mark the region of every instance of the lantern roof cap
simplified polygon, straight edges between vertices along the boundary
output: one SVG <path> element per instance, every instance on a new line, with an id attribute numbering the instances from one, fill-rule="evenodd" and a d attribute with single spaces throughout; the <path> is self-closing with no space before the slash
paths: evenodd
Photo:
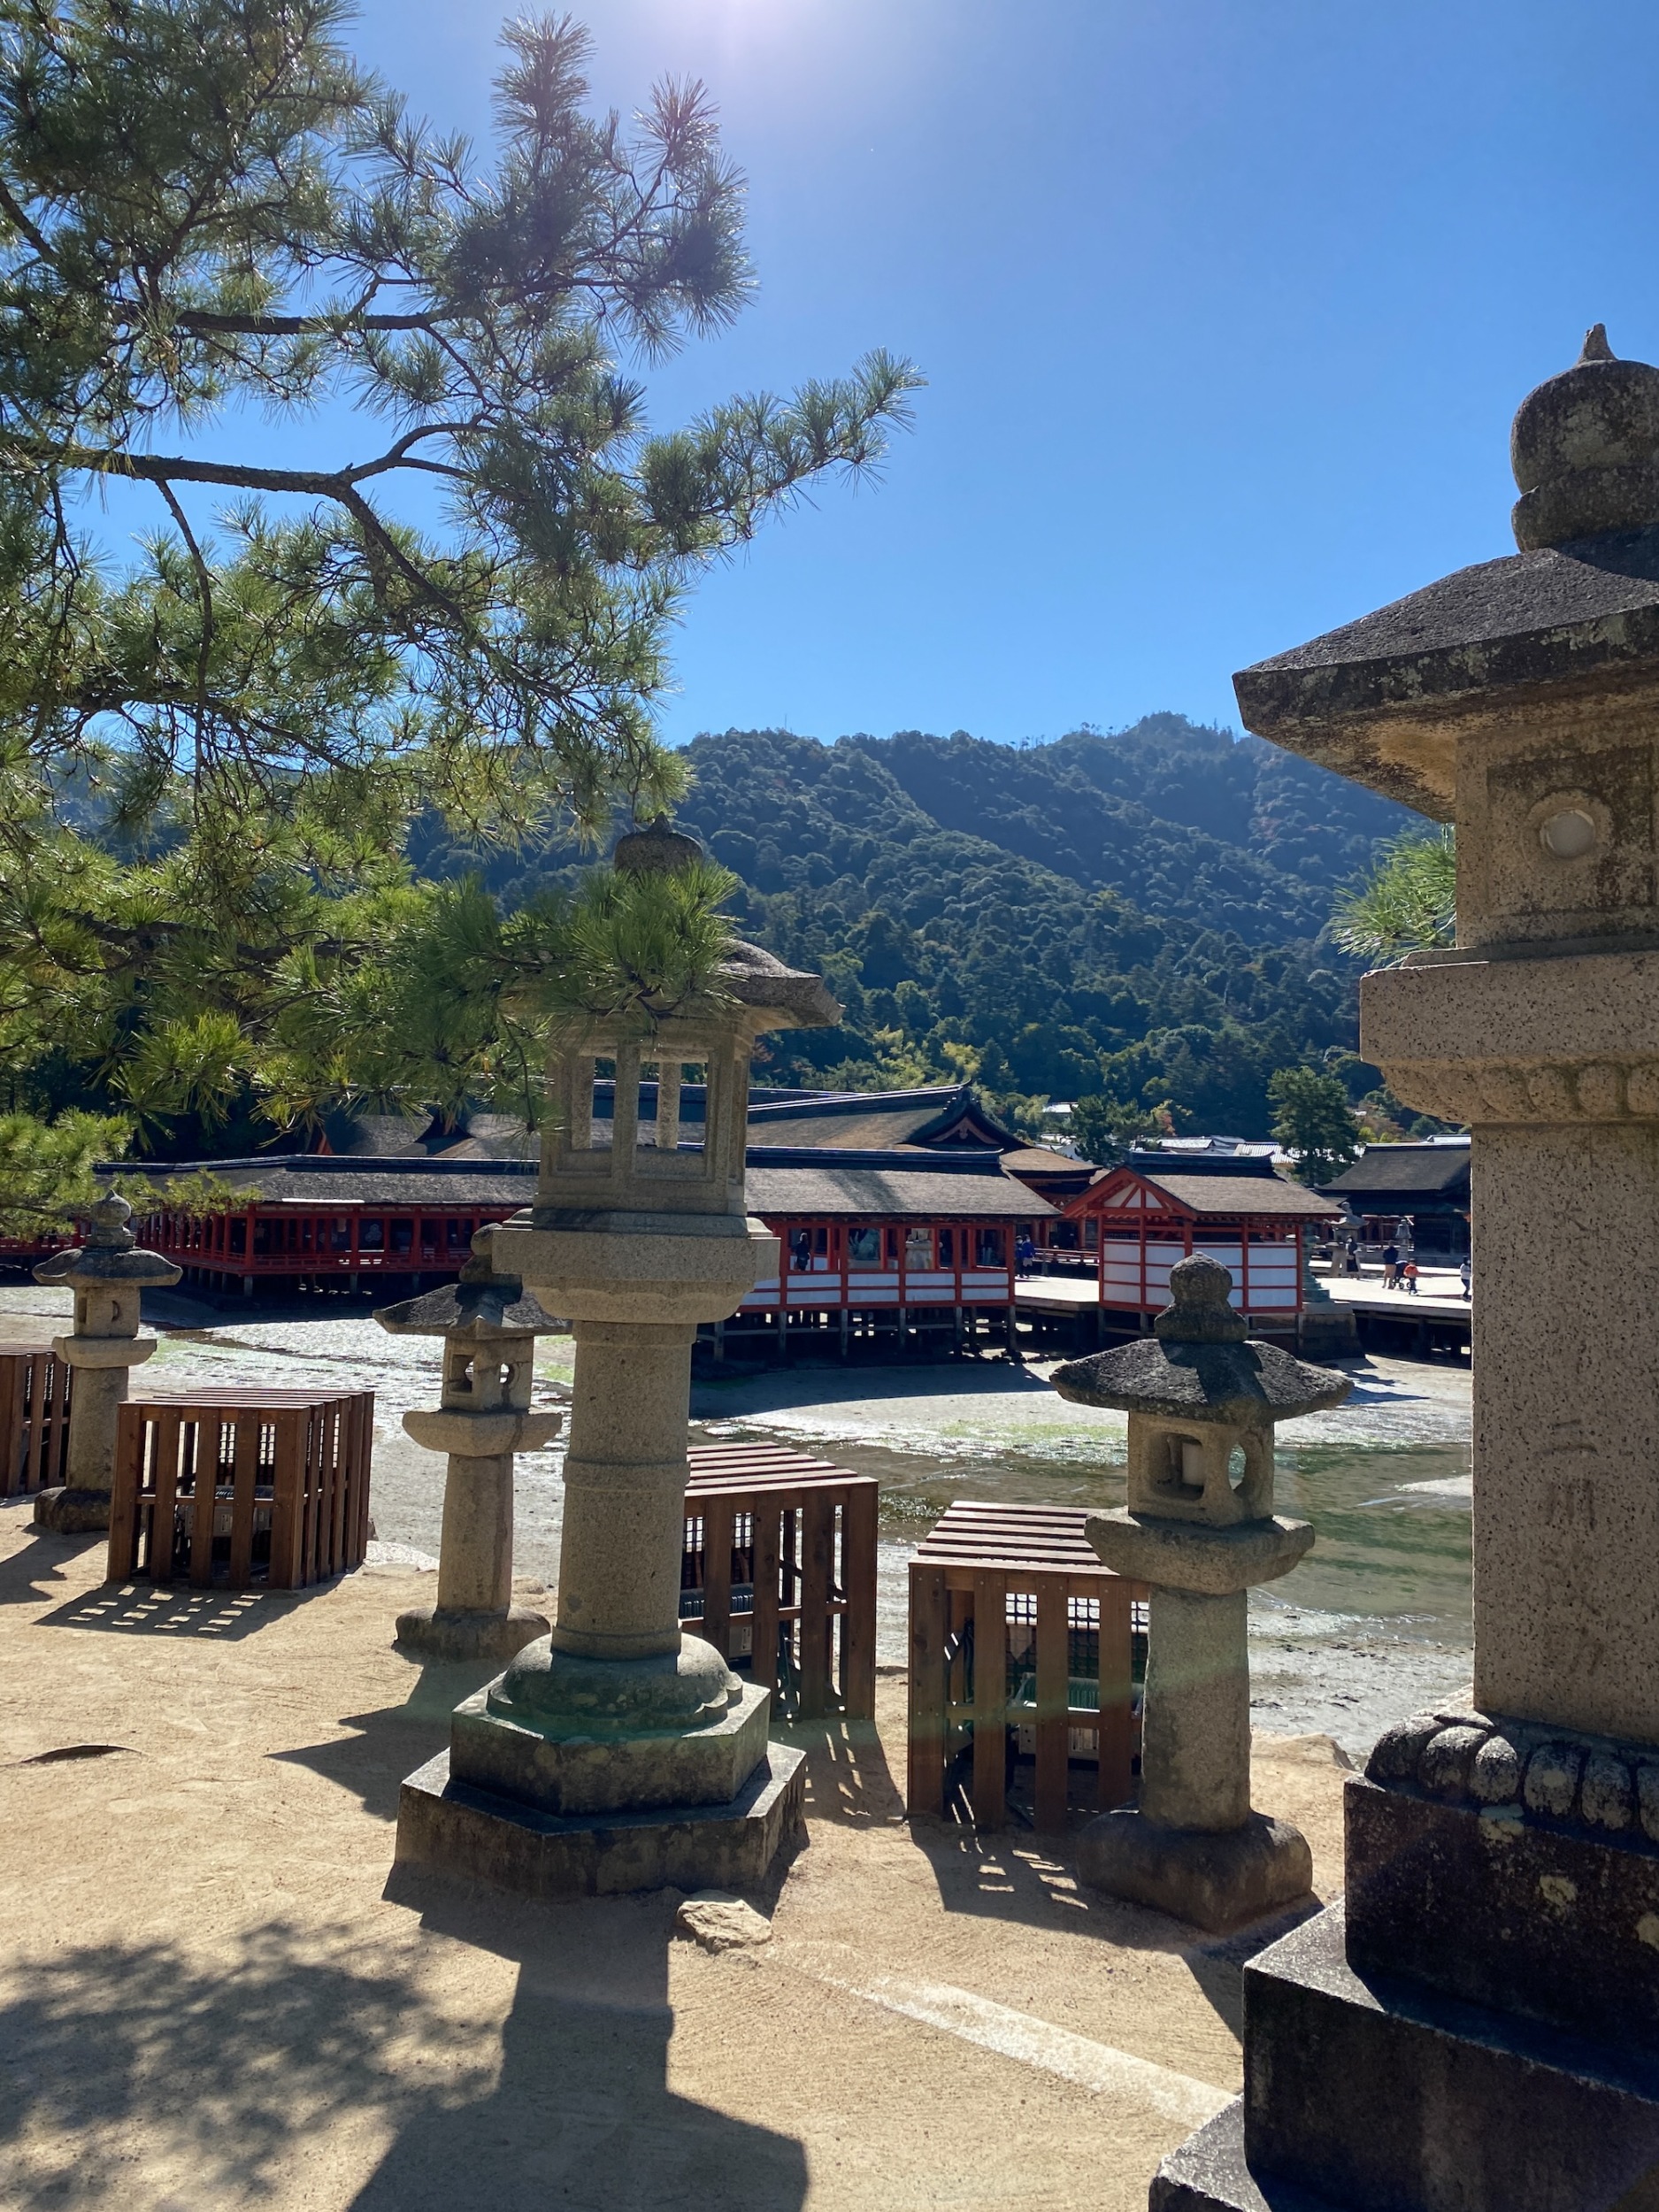
<path id="1" fill-rule="evenodd" d="M 631 873 L 670 872 L 696 864 L 705 857 L 700 841 L 689 833 L 673 829 L 665 815 L 659 815 L 646 826 L 631 831 L 619 839 L 611 856 L 616 869 Z"/>
<path id="2" fill-rule="evenodd" d="M 1266 1428 L 1283 1419 L 1333 1407 L 1346 1398 L 1352 1386 L 1347 1376 L 1302 1362 L 1276 1345 L 1247 1338 L 1245 1319 L 1227 1303 L 1233 1280 L 1229 1271 L 1203 1255 L 1193 1255 L 1171 1271 L 1171 1304 L 1156 1317 L 1155 1335 L 1059 1366 L 1049 1378 L 1057 1393 L 1072 1402 L 1170 1419 L 1238 1427 Z"/>
<path id="3" fill-rule="evenodd" d="M 495 1272 L 490 1262 L 490 1231 L 479 1230 L 472 1239 L 472 1257 L 465 1263 L 457 1280 L 409 1300 L 376 1310 L 374 1319 L 390 1333 L 475 1336 L 551 1333 L 560 1325 L 533 1294 L 526 1293 L 519 1277 Z"/>
<path id="4" fill-rule="evenodd" d="M 1522 551 L 1460 570 L 1370 614 L 1241 671 L 1233 678 L 1241 718 L 1249 730 L 1438 819 L 1452 818 L 1455 727 L 1463 716 L 1534 700 L 1659 684 L 1659 368 L 1614 359 L 1597 325 L 1577 364 L 1530 393 L 1515 417 L 1510 455 L 1522 494 L 1513 519 Z"/>
<path id="5" fill-rule="evenodd" d="M 728 949 L 716 972 L 719 987 L 745 1006 L 787 1013 L 789 1026 L 833 1026 L 841 1019 L 841 1009 L 820 976 L 806 972 L 795 971 L 764 949 L 737 939 Z"/>
<path id="6" fill-rule="evenodd" d="M 59 1251 L 36 1265 L 32 1273 L 42 1284 L 115 1282 L 143 1287 L 169 1286 L 179 1279 L 182 1270 L 160 1254 L 136 1247 L 136 1238 L 129 1225 L 133 1210 L 127 1200 L 112 1190 L 98 1200 L 89 1210 L 88 1236 L 83 1247 Z"/>

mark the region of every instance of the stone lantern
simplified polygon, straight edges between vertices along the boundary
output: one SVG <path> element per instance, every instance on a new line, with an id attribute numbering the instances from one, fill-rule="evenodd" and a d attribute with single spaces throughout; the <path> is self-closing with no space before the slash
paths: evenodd
<path id="1" fill-rule="evenodd" d="M 488 1230 L 480 1230 L 458 1282 L 378 1311 L 374 1318 L 390 1333 L 442 1335 L 444 1348 L 440 1409 L 405 1412 L 403 1429 L 419 1446 L 448 1454 L 436 1605 L 410 1610 L 397 1617 L 396 1642 L 425 1661 L 504 1661 L 549 1629 L 542 1614 L 512 1603 L 514 1454 L 545 1449 L 561 1428 L 562 1412 L 530 1410 L 535 1339 L 558 1326 L 515 1277 L 497 1275 L 488 1263 Z"/>
<path id="2" fill-rule="evenodd" d="M 1139 1805 L 1101 1815 L 1079 1839 L 1079 1871 L 1085 1882 L 1212 1930 L 1235 1925 L 1307 1893 L 1311 1885 L 1311 1854 L 1298 1830 L 1251 1810 L 1247 1590 L 1289 1572 L 1313 1543 L 1310 1525 L 1273 1515 L 1273 1432 L 1276 1422 L 1337 1405 L 1349 1392 L 1348 1378 L 1305 1363 L 1271 1342 L 1247 1340 L 1245 1319 L 1228 1303 L 1233 1279 L 1217 1261 L 1194 1254 L 1171 1270 L 1171 1304 L 1156 1317 L 1154 1336 L 1056 1368 L 1050 1380 L 1066 1399 L 1128 1412 L 1127 1509 L 1089 1517 L 1087 1536 L 1113 1571 L 1151 1585 Z"/>
<path id="3" fill-rule="evenodd" d="M 800 1813 L 802 1754 L 768 1745 L 769 1693 L 736 1677 L 710 1642 L 682 1632 L 679 1616 L 692 1348 L 699 1324 L 724 1319 L 779 1262 L 777 1241 L 745 1209 L 747 1097 L 752 1044 L 766 1030 L 833 1024 L 840 1011 L 821 981 L 741 942 L 732 948 L 701 1010 L 664 1014 L 646 1029 L 600 1018 L 561 1041 L 549 1070 L 554 1106 L 534 1206 L 491 1233 L 493 1263 L 572 1322 L 575 1348 L 556 1619 L 549 1635 L 521 1650 L 502 1676 L 456 1711 L 449 1751 L 403 1786 L 397 1856 L 471 1878 L 544 1893 L 757 1880 Z M 660 826 L 622 839 L 614 859 L 622 871 L 680 867 L 701 857 L 695 842 Z M 681 1133 L 680 1091 L 687 1067 L 706 1082 L 703 1124 Z M 593 1117 L 596 1063 L 614 1065 L 614 1111 L 608 1129 Z M 641 1120 L 639 1092 L 647 1070 L 656 1071 L 656 1113 Z"/>
<path id="4" fill-rule="evenodd" d="M 1152 2190 L 1160 2211 L 1288 2203 L 1442 2212 L 1633 2212 L 1659 2204 L 1659 1357 L 1652 1317 L 1659 1303 L 1659 368 L 1615 359 L 1598 325 L 1577 363 L 1524 400 L 1511 430 L 1517 553 L 1464 570 L 1234 679 L 1248 728 L 1456 827 L 1456 941 L 1363 979 L 1360 1049 L 1408 1105 L 1471 1125 L 1473 1247 L 1473 1686 L 1470 1697 L 1401 1720 L 1345 1786 L 1345 1895 L 1245 1969 L 1244 2097 L 1168 2159 Z"/>
<path id="5" fill-rule="evenodd" d="M 35 1279 L 45 1285 L 70 1284 L 75 1297 L 73 1333 L 52 1339 L 52 1350 L 73 1371 L 65 1485 L 40 1491 L 35 1503 L 35 1525 L 63 1533 L 92 1532 L 109 1528 L 119 1408 L 128 1396 L 128 1371 L 153 1356 L 157 1340 L 139 1334 L 142 1291 L 178 1282 L 182 1270 L 157 1253 L 138 1248 L 128 1225 L 133 1209 L 124 1198 L 111 1192 L 92 1206 L 86 1246 L 58 1253 L 35 1266 Z"/>

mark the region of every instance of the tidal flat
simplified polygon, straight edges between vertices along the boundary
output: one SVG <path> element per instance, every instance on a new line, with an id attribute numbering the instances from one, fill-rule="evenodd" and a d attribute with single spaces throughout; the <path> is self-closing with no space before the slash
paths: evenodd
<path id="1" fill-rule="evenodd" d="M 1371 1357 L 1349 1365 L 1355 1387 L 1343 1407 L 1283 1426 L 1277 1455 L 1278 1509 L 1313 1522 L 1317 1545 L 1291 1576 L 1251 1597 L 1253 1688 L 1257 1726 L 1276 1734 L 1327 1733 L 1358 1757 L 1392 1717 L 1463 1695 L 1470 1676 L 1471 1379 L 1467 1368 Z M 918 1541 L 955 1497 L 1111 1506 L 1124 1502 L 1124 1417 L 1068 1404 L 1047 1387 L 1047 1364 L 987 1361 L 884 1368 L 811 1364 L 700 1381 L 693 1391 L 693 1422 L 709 1440 L 769 1440 L 835 1459 L 880 1481 L 879 1661 L 904 1663 L 909 1560 Z M 157 1325 L 159 1348 L 141 1378 L 171 1386 L 195 1381 L 310 1384 L 377 1392 L 373 1512 L 382 1559 L 436 1563 L 444 1464 L 403 1436 L 402 1412 L 437 1402 L 439 1340 L 389 1337 L 365 1315 L 279 1320 L 255 1311 Z M 528 1586 L 555 1583 L 563 1500 L 563 1448 L 519 1457 L 517 1493 L 517 1576 Z M 0 1331 L 35 1335 L 68 1313 L 65 1292 L 0 1286 Z M 537 1375 L 543 1395 L 569 1386 L 572 1340 L 555 1336 L 538 1346 Z"/>

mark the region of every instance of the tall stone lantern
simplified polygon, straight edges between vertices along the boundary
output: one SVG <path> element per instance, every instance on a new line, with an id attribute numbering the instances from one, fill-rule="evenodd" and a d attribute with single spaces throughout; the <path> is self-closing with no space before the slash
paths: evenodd
<path id="1" fill-rule="evenodd" d="M 779 1263 L 777 1240 L 747 1213 L 744 1194 L 749 1071 L 754 1040 L 767 1030 L 833 1024 L 840 1010 L 822 983 L 741 942 L 732 948 L 703 1010 L 663 1015 L 649 1031 L 601 1019 L 562 1040 L 549 1071 L 554 1106 L 534 1206 L 491 1233 L 492 1262 L 572 1323 L 575 1345 L 556 1622 L 453 1717 L 450 1751 L 403 1785 L 397 1857 L 534 1893 L 608 1891 L 757 1880 L 799 1815 L 802 1755 L 768 1744 L 769 1693 L 736 1677 L 711 1643 L 682 1633 L 679 1615 L 692 1348 L 699 1324 L 726 1318 Z M 660 826 L 621 840 L 614 861 L 623 871 L 683 867 L 701 856 L 695 841 Z M 703 1128 L 681 1133 L 679 1100 L 687 1067 L 706 1082 Z M 614 1115 L 608 1129 L 593 1118 L 596 1063 L 614 1064 Z M 656 1115 L 642 1125 L 639 1094 L 646 1070 L 656 1071 Z"/>
<path id="2" fill-rule="evenodd" d="M 549 1629 L 543 1615 L 511 1602 L 515 1454 L 544 1449 L 559 1432 L 563 1412 L 531 1410 L 535 1339 L 558 1326 L 516 1278 L 495 1273 L 488 1260 L 488 1231 L 482 1230 L 457 1282 L 378 1311 L 374 1318 L 391 1334 L 442 1334 L 444 1345 L 440 1407 L 405 1412 L 403 1425 L 414 1442 L 448 1455 L 435 1605 L 407 1610 L 396 1619 L 396 1641 L 409 1654 L 427 1661 L 505 1661 Z"/>
<path id="3" fill-rule="evenodd" d="M 1360 1048 L 1404 1102 L 1472 1129 L 1474 1681 L 1471 1700 L 1393 1726 L 1346 1789 L 1346 1899 L 1261 1955 L 1245 1972 L 1244 2098 L 1167 2161 L 1151 2191 L 1155 2207 L 1386 2206 L 1390 2212 L 1644 2212 L 1659 2203 L 1659 369 L 1615 359 L 1598 325 L 1577 364 L 1527 396 L 1512 426 L 1517 554 L 1466 570 L 1235 679 L 1245 724 L 1278 743 L 1457 826 L 1457 942 L 1363 979 Z"/>
<path id="4" fill-rule="evenodd" d="M 52 1349 L 73 1371 L 65 1485 L 38 1493 L 34 1509 L 35 1525 L 62 1533 L 94 1532 L 109 1528 L 119 1409 L 128 1396 L 128 1371 L 150 1358 L 157 1340 L 140 1334 L 142 1290 L 178 1282 L 182 1270 L 157 1253 L 137 1248 L 127 1201 L 111 1191 L 92 1207 L 85 1247 L 55 1254 L 34 1268 L 35 1280 L 47 1285 L 68 1284 L 74 1291 L 74 1325 L 72 1333 L 52 1339 Z"/>
<path id="5" fill-rule="evenodd" d="M 1219 1263 L 1195 1253 L 1171 1270 L 1171 1304 L 1155 1320 L 1155 1335 L 1057 1368 L 1049 1379 L 1066 1399 L 1128 1412 L 1127 1509 L 1089 1517 L 1086 1532 L 1094 1550 L 1115 1572 L 1151 1585 L 1139 1805 L 1101 1815 L 1079 1839 L 1079 1874 L 1087 1883 L 1210 1929 L 1228 1928 L 1306 1893 L 1312 1885 L 1311 1853 L 1296 1828 L 1251 1809 L 1247 1590 L 1287 1573 L 1313 1543 L 1310 1525 L 1273 1515 L 1273 1430 L 1277 1421 L 1334 1406 L 1348 1394 L 1348 1379 L 1304 1363 L 1278 1346 L 1247 1340 L 1245 1318 L 1228 1303 L 1233 1279 Z"/>

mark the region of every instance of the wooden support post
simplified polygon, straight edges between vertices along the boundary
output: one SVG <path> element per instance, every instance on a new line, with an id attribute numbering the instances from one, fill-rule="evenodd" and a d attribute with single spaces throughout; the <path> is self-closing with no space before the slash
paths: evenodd
<path id="1" fill-rule="evenodd" d="M 1068 1602 L 1064 1591 L 1039 1585 L 1036 1601 L 1036 1697 L 1034 1804 L 1035 1825 L 1040 1832 L 1058 1832 L 1067 1825 L 1070 1730 Z"/>
<path id="2" fill-rule="evenodd" d="M 1097 1802 L 1102 1811 L 1127 1801 L 1133 1791 L 1133 1753 L 1132 1596 L 1134 1586 L 1119 1580 L 1102 1585 L 1099 1594 L 1099 1710 Z"/>
<path id="3" fill-rule="evenodd" d="M 193 1445 L 193 1509 L 191 1518 L 189 1581 L 193 1586 L 210 1587 L 213 1578 L 213 1538 L 218 1488 L 219 1447 L 219 1421 L 210 1415 L 200 1415 L 189 1426 Z"/>
<path id="4" fill-rule="evenodd" d="M 711 1497 L 703 1502 L 703 1616 L 701 1633 L 729 1660 L 731 1656 L 731 1573 L 734 1513 L 730 1498 Z"/>
<path id="5" fill-rule="evenodd" d="M 945 1655 L 948 1612 L 945 1570 L 912 1563 L 910 1570 L 910 1609 L 907 1806 L 910 1814 L 942 1815 L 948 1722 L 949 1679 Z"/>
<path id="6" fill-rule="evenodd" d="M 830 1629 L 829 1597 L 832 1581 L 834 1503 L 827 1497 L 809 1495 L 802 1511 L 803 1528 L 800 1616 L 801 1717 L 818 1718 L 829 1709 Z"/>
<path id="7" fill-rule="evenodd" d="M 987 1829 L 1001 1828 L 1006 1818 L 1007 1693 L 1006 1576 L 989 1569 L 976 1574 L 973 1594 L 974 1656 L 972 1801 L 976 1826 Z"/>
<path id="8" fill-rule="evenodd" d="M 775 1694 L 778 1688 L 779 1624 L 780 1571 L 780 1543 L 782 1516 L 776 1507 L 757 1502 L 754 1509 L 754 1607 L 752 1630 L 751 1679 Z"/>
<path id="9" fill-rule="evenodd" d="M 269 1581 L 273 1589 L 302 1587 L 304 1526 L 303 1486 L 305 1466 L 305 1420 L 303 1413 L 283 1408 L 274 1412 L 275 1446 Z"/>
<path id="10" fill-rule="evenodd" d="M 873 1721 L 875 1711 L 877 1650 L 875 1615 L 867 1600 L 877 1586 L 878 1494 L 874 1486 L 859 1486 L 847 1494 L 842 1508 L 841 1584 L 845 1609 L 841 1617 L 841 1690 L 847 1717 Z"/>
<path id="11" fill-rule="evenodd" d="M 261 1422 L 257 1415 L 249 1412 L 235 1422 L 232 1471 L 232 1522 L 228 1567 L 231 1587 L 245 1587 L 251 1579 L 256 1498 Z"/>
<path id="12" fill-rule="evenodd" d="M 106 1578 L 117 1582 L 128 1580 L 137 1570 L 143 1455 L 150 1432 L 136 1409 L 123 1405 L 119 1415 Z"/>
<path id="13" fill-rule="evenodd" d="M 179 1412 L 168 1408 L 156 1424 L 153 1467 L 153 1496 L 145 1565 L 152 1580 L 166 1583 L 173 1579 L 174 1551 L 174 1520 L 181 1440 L 181 1423 Z"/>

